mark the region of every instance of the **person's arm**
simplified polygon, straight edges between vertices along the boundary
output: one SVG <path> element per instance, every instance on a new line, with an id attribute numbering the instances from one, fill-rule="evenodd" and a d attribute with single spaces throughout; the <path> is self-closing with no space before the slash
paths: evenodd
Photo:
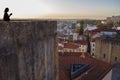
<path id="1" fill-rule="evenodd" d="M 10 13 L 9 17 L 13 14 L 11 13 Z"/>

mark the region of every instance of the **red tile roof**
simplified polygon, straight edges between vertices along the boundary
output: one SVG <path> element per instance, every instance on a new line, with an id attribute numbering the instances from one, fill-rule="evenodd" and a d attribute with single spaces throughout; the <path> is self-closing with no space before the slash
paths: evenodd
<path id="1" fill-rule="evenodd" d="M 116 30 L 115 29 L 103 28 L 99 28 L 91 31 L 92 32 L 99 32 L 103 31 L 112 32 L 116 32 Z"/>
<path id="2" fill-rule="evenodd" d="M 64 48 L 75 49 L 79 48 L 79 46 L 73 43 L 65 43 L 64 46 Z"/>
<path id="3" fill-rule="evenodd" d="M 116 32 L 116 30 L 114 29 L 107 28 L 103 27 L 105 28 L 100 28 L 89 31 L 85 31 L 84 34 L 90 34 L 88 33 L 94 34 L 99 33 L 103 31 L 108 32 Z"/>
<path id="4" fill-rule="evenodd" d="M 83 58 L 81 57 L 81 53 L 65 53 L 63 54 L 59 53 L 59 80 L 71 80 L 70 77 L 71 77 L 70 74 L 70 69 L 71 71 L 70 65 L 73 64 L 89 64 L 90 66 L 88 72 L 87 70 L 87 74 L 85 74 L 86 72 L 81 75 L 74 80 L 101 80 L 112 68 L 113 67 L 109 64 L 105 62 L 91 58 L 86 55 L 85 56 L 87 57 Z"/>
<path id="5" fill-rule="evenodd" d="M 65 42 L 62 40 L 58 40 L 58 44 L 59 43 L 63 44 Z"/>
<path id="6" fill-rule="evenodd" d="M 83 45 L 87 45 L 89 43 L 87 41 L 81 40 L 77 40 L 73 42 L 79 44 Z"/>
<path id="7" fill-rule="evenodd" d="M 95 42 L 95 38 L 91 38 L 90 42 L 91 40 L 91 42 Z"/>
<path id="8" fill-rule="evenodd" d="M 58 50 L 63 50 L 64 48 L 62 46 L 58 46 Z"/>
<path id="9" fill-rule="evenodd" d="M 72 35 L 68 35 L 60 34 L 56 36 L 61 37 L 68 37 Z"/>

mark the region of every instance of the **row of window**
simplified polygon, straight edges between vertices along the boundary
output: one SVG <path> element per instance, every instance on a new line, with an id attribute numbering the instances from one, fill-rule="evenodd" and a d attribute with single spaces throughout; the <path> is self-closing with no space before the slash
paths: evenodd
<path id="1" fill-rule="evenodd" d="M 118 59 L 118 57 L 114 57 L 114 61 L 117 61 Z M 106 58 L 106 54 L 103 54 L 103 58 L 105 59 Z"/>
<path id="2" fill-rule="evenodd" d="M 80 50 L 82 49 L 78 50 L 69 50 L 65 49 L 64 52 L 85 52 L 85 50 L 84 49 Z"/>

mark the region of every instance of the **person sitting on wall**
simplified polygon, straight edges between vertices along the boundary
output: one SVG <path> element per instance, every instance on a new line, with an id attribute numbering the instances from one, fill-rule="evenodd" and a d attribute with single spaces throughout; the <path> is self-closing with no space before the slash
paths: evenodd
<path id="1" fill-rule="evenodd" d="M 10 17 L 12 14 L 11 12 L 9 16 L 8 14 L 9 10 L 9 8 L 5 8 L 4 13 L 4 15 L 3 20 L 6 21 L 10 21 Z"/>

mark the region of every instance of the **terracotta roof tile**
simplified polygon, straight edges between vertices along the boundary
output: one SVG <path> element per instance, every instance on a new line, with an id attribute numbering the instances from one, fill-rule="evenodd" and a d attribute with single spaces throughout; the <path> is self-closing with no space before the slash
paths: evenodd
<path id="1" fill-rule="evenodd" d="M 90 56 L 84 55 L 87 57 L 83 58 L 81 57 L 81 53 L 65 53 L 63 54 L 59 53 L 59 80 L 71 80 L 70 77 L 70 69 L 71 71 L 70 65 L 73 64 L 89 64 L 90 66 L 88 72 L 87 70 L 87 74 L 84 73 L 76 78 L 75 80 L 100 80 L 111 70 L 112 66 L 109 64 L 105 62 L 92 58 L 88 57 Z"/>
<path id="2" fill-rule="evenodd" d="M 77 40 L 73 42 L 79 44 L 83 45 L 87 45 L 88 44 L 87 41 L 81 40 Z"/>
<path id="3" fill-rule="evenodd" d="M 65 43 L 64 46 L 64 48 L 75 49 L 79 48 L 79 46 L 73 43 Z"/>
<path id="4" fill-rule="evenodd" d="M 56 36 L 61 37 L 68 37 L 72 35 L 67 35 L 61 34 Z"/>
<path id="5" fill-rule="evenodd" d="M 58 50 L 63 50 L 64 48 L 62 46 L 58 46 Z"/>
<path id="6" fill-rule="evenodd" d="M 112 32 L 116 32 L 116 30 L 115 29 L 103 28 L 99 28 L 91 31 L 92 32 L 99 32 L 103 31 Z"/>

